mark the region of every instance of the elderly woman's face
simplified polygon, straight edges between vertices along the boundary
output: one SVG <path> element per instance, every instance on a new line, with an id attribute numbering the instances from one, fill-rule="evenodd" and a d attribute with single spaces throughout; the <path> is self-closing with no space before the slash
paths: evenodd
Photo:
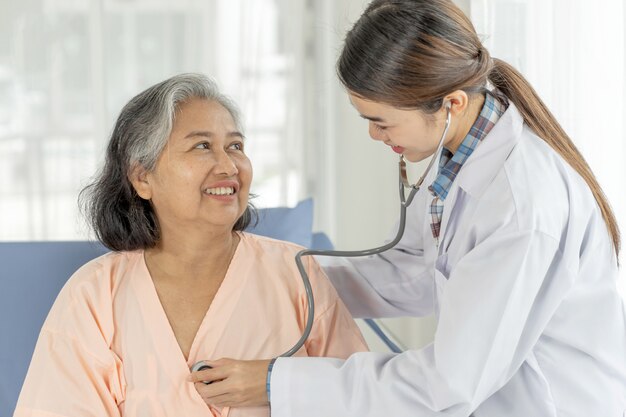
<path id="1" fill-rule="evenodd" d="M 162 229 L 189 226 L 200 229 L 206 224 L 230 229 L 247 208 L 252 172 L 250 161 L 244 152 L 244 138 L 237 128 L 229 111 L 217 102 L 204 99 L 192 99 L 179 105 L 170 137 L 153 171 L 145 174 L 145 181 L 149 187 L 149 195 Z"/>

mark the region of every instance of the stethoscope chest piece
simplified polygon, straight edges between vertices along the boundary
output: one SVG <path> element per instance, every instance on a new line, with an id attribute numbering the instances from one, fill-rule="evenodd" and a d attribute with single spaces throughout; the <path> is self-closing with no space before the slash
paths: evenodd
<path id="1" fill-rule="evenodd" d="M 212 367 L 208 365 L 203 361 L 198 361 L 200 362 L 196 362 L 191 368 L 191 371 L 194 372 L 200 371 L 208 369 L 212 369 Z M 201 381 L 206 385 L 210 384 L 213 382 L 211 381 Z"/>

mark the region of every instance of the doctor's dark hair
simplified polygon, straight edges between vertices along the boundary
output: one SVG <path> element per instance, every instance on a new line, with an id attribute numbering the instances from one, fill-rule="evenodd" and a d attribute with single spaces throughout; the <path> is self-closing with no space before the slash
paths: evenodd
<path id="1" fill-rule="evenodd" d="M 344 86 L 351 92 L 365 99 L 383 103 L 402 109 L 418 109 L 429 115 L 441 109 L 444 97 L 454 91 L 463 90 L 472 98 L 485 92 L 488 82 L 514 103 L 528 126 L 566 160 L 583 178 L 590 188 L 601 211 L 617 256 L 620 249 L 620 234 L 616 219 L 603 192 L 590 168 L 579 151 L 529 83 L 518 71 L 504 61 L 492 57 L 482 44 L 471 22 L 451 0 L 373 0 L 346 36 L 344 46 L 337 63 L 337 73 Z"/>
<path id="2" fill-rule="evenodd" d="M 104 165 L 93 181 L 80 192 L 79 201 L 83 213 L 90 223 L 98 239 L 108 248 L 115 251 L 126 251 L 154 247 L 160 238 L 160 231 L 156 215 L 150 202 L 141 198 L 136 192 L 129 178 L 131 171 L 139 164 L 148 171 L 152 171 L 170 136 L 179 104 L 193 98 L 199 98 L 217 102 L 227 109 L 239 130 L 243 132 L 240 115 L 236 105 L 227 97 L 219 92 L 217 85 L 205 75 L 189 73 L 174 76 L 147 89 L 130 100 L 121 111 L 107 146 Z M 233 230 L 243 230 L 248 226 L 255 212 L 253 205 L 249 204 L 244 213 L 234 225 Z"/>

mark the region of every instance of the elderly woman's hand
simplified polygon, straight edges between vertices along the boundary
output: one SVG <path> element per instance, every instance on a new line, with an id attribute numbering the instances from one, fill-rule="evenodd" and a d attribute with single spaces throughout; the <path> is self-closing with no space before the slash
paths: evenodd
<path id="1" fill-rule="evenodd" d="M 267 396 L 266 385 L 267 373 L 270 360 L 258 360 L 244 361 L 229 359 L 221 359 L 214 361 L 203 361 L 213 368 L 195 372 L 190 375 L 190 379 L 194 384 L 196 389 L 207 404 L 219 407 L 239 407 L 262 406 L 269 404 Z M 202 381 L 213 381 L 207 385 Z"/>

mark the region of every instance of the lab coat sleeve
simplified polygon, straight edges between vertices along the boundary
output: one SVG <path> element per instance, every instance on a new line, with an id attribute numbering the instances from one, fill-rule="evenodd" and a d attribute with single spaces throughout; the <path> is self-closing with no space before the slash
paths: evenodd
<path id="1" fill-rule="evenodd" d="M 571 286 L 572 275 L 562 263 L 557 240 L 542 233 L 532 231 L 507 233 L 491 237 L 466 254 L 450 274 L 440 296 L 441 306 L 439 321 L 434 343 L 421 350 L 404 352 L 398 355 L 378 353 L 356 353 L 345 361 L 320 358 L 279 358 L 274 366 L 271 381 L 271 404 L 273 417 L 330 415 L 335 416 L 378 416 L 382 415 L 467 417 L 487 398 L 506 384 L 525 361 L 560 301 Z M 442 273 L 437 271 L 438 279 L 445 279 Z"/>
<path id="2" fill-rule="evenodd" d="M 367 345 L 358 327 L 345 306 L 338 297 L 337 293 L 314 258 L 309 260 L 308 270 L 313 288 L 315 300 L 315 316 L 311 333 L 305 343 L 308 356 L 321 356 L 345 359 L 355 352 L 368 351 Z M 308 306 L 302 301 L 302 306 L 305 310 Z"/>
<path id="3" fill-rule="evenodd" d="M 83 286 L 79 289 L 66 287 L 59 296 L 47 318 L 39 337 L 31 362 L 16 408 L 14 417 L 72 417 L 76 416 L 103 417 L 120 417 L 119 404 L 123 401 L 125 387 L 121 360 L 109 347 L 106 334 L 111 334 L 111 322 L 99 304 L 106 301 L 88 286 Z"/>
<path id="4" fill-rule="evenodd" d="M 372 318 L 410 316 L 424 316 L 433 313 L 433 299 L 434 283 L 432 273 L 432 265 L 427 265 L 424 258 L 424 246 L 423 237 L 424 215 L 423 202 L 420 200 L 413 203 L 408 210 L 405 232 L 399 243 L 393 248 L 380 254 L 364 257 L 341 258 L 318 256 L 317 259 L 334 286 L 353 317 L 364 318 Z M 392 238 L 396 237 L 397 223 L 393 230 Z"/>

